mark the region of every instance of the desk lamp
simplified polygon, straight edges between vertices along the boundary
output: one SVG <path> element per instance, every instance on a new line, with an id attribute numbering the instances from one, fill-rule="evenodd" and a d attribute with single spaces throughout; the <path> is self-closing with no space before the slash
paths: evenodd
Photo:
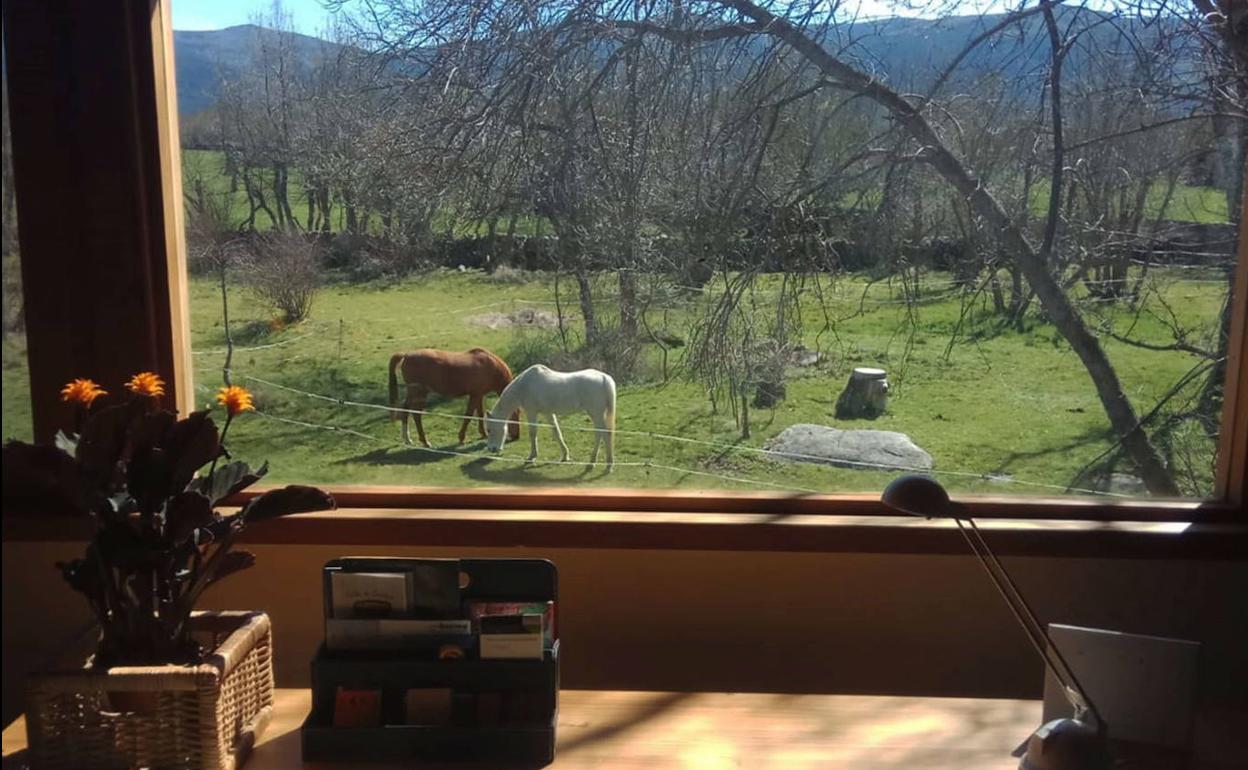
<path id="1" fill-rule="evenodd" d="M 929 518 L 951 518 L 1024 630 L 1032 645 L 1056 677 L 1074 710 L 1074 717 L 1054 720 L 1042 726 L 1013 754 L 1021 759 L 1020 770 L 1098 770 L 1111 767 L 1106 724 L 1057 647 L 1052 641 L 1002 564 L 988 546 L 978 528 L 964 506 L 951 500 L 943 487 L 933 479 L 921 476 L 908 475 L 897 478 L 886 487 L 881 499 L 886 506 L 902 513 Z"/>

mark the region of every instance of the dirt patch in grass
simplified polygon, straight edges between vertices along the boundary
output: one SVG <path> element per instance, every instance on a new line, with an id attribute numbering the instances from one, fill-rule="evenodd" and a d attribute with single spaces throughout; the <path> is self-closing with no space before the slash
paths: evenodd
<path id="1" fill-rule="evenodd" d="M 501 329 L 524 328 L 554 329 L 558 327 L 559 322 L 557 314 L 548 310 L 532 308 L 524 308 L 504 313 L 492 312 L 471 316 L 466 319 L 469 324 L 494 330 Z M 567 314 L 563 316 L 565 325 L 575 320 L 573 316 Z"/>

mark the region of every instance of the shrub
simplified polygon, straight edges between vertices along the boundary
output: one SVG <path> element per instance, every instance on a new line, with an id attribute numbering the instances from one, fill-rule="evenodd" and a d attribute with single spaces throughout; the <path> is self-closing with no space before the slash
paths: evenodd
<path id="1" fill-rule="evenodd" d="M 577 346 L 565 350 L 557 331 L 522 331 L 516 334 L 506 354 L 506 360 L 516 374 L 535 364 L 542 364 L 559 371 L 571 371 L 589 368 L 598 369 L 610 375 L 620 384 L 649 381 L 658 378 L 654 363 L 641 355 L 642 347 L 640 340 L 626 338 L 613 328 L 602 328 L 593 344 L 580 344 L 579 340 L 568 340 Z"/>
<path id="2" fill-rule="evenodd" d="M 533 272 L 514 268 L 506 264 L 501 264 L 491 272 L 485 273 L 482 279 L 486 283 L 502 285 L 526 285 L 539 279 L 539 275 Z"/>
<path id="3" fill-rule="evenodd" d="M 286 325 L 296 323 L 307 317 L 320 285 L 320 249 L 316 243 L 297 233 L 276 231 L 256 236 L 248 245 L 249 255 L 243 270 L 244 280 L 258 299 L 272 308 Z"/>
<path id="4" fill-rule="evenodd" d="M 556 369 L 561 368 L 556 364 L 567 355 L 563 351 L 558 333 L 544 330 L 538 331 L 525 330 L 516 334 L 507 350 L 505 358 L 515 375 L 534 364 L 543 364 Z"/>

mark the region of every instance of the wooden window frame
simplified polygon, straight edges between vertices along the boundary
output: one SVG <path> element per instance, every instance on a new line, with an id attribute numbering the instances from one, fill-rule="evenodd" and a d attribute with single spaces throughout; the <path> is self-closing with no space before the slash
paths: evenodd
<path id="1" fill-rule="evenodd" d="M 171 383 L 179 411 L 192 409 L 193 396 L 173 42 L 169 0 L 9 0 L 4 5 L 4 29 L 10 84 L 10 98 L 35 438 L 46 442 L 69 418 L 56 393 L 62 382 L 87 372 L 104 381 L 117 382 L 140 368 L 158 371 Z M 348 487 L 331 490 L 357 527 L 363 518 L 403 518 L 403 512 L 426 511 L 450 528 L 440 533 L 478 531 L 463 518 L 466 511 L 550 511 L 566 527 L 584 513 L 614 514 L 652 527 L 658 519 L 641 514 L 737 515 L 758 533 L 759 517 L 877 517 L 894 515 L 870 495 L 798 495 L 703 491 L 544 489 L 407 489 L 384 487 Z M 1248 490 L 1248 240 L 1241 225 L 1220 450 L 1213 499 L 1188 501 L 969 496 L 963 499 L 975 517 L 1050 521 L 1242 523 Z M 47 527 L 5 523 L 5 537 L 52 536 Z M 328 531 L 317 530 L 317 540 L 351 542 L 347 522 Z M 80 216 L 66 222 L 61 201 L 77 193 L 84 202 Z M 619 527 L 603 529 L 601 518 L 591 530 L 618 538 Z M 742 548 L 754 547 L 745 536 L 737 540 Z M 697 522 L 682 521 L 682 533 Z M 691 534 L 679 542 L 699 543 Z M 513 526 L 516 543 L 525 540 Z"/>

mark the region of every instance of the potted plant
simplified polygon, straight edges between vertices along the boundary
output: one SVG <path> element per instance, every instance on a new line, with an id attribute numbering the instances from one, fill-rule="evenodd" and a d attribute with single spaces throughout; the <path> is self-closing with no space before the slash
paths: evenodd
<path id="1" fill-rule="evenodd" d="M 54 447 L 10 442 L 3 447 L 4 511 L 87 517 L 93 526 L 84 556 L 56 565 L 71 587 L 86 597 L 100 630 L 95 653 L 81 665 L 32 675 L 27 686 L 28 739 L 34 767 L 128 767 L 235 768 L 272 715 L 273 683 L 269 619 L 263 612 L 195 612 L 195 604 L 208 586 L 255 563 L 253 554 L 231 548 L 247 524 L 288 514 L 334 508 L 333 498 L 316 488 L 294 485 L 256 495 L 234 512 L 217 511 L 222 502 L 261 479 L 268 469 L 231 459 L 222 442 L 235 418 L 253 408 L 251 394 L 241 387 L 222 387 L 217 397 L 227 416 L 220 434 L 207 409 L 180 419 L 160 406 L 165 384 L 155 373 L 140 373 L 126 383 L 127 397 L 108 405 L 105 391 L 88 379 L 66 384 L 61 397 L 76 409 L 75 433 L 58 433 Z"/>

